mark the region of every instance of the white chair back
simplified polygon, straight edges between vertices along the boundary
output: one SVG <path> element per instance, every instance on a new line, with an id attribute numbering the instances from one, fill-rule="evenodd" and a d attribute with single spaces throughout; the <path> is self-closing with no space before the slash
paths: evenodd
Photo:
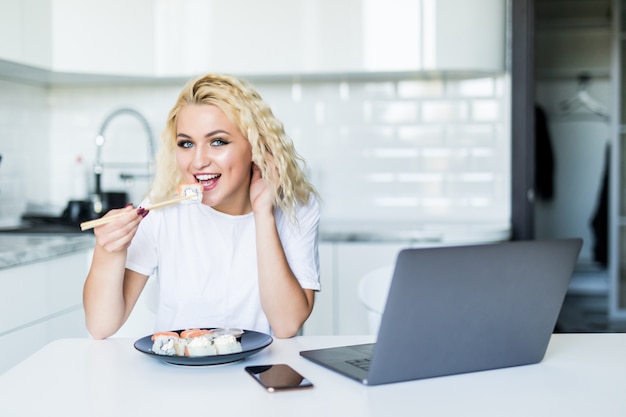
<path id="1" fill-rule="evenodd" d="M 362 277 L 359 282 L 358 291 L 359 298 L 367 311 L 369 334 L 377 334 L 381 319 L 385 306 L 394 268 L 393 266 L 385 266 L 371 271 Z"/>

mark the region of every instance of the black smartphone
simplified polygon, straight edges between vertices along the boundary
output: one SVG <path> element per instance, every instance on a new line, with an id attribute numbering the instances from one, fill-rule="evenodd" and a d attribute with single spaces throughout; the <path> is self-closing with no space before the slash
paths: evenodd
<path id="1" fill-rule="evenodd" d="M 246 366 L 245 370 L 270 392 L 307 388 L 313 387 L 312 383 L 288 365 L 286 364 L 274 364 L 272 365 Z"/>

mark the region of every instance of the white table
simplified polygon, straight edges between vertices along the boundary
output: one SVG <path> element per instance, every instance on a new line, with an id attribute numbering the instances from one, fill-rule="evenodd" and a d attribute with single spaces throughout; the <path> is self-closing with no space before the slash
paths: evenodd
<path id="1" fill-rule="evenodd" d="M 161 416 L 295 416 L 299 417 L 354 416 L 552 416 L 603 416 L 626 416 L 626 334 L 557 334 L 552 337 L 546 356 L 541 364 L 371 387 L 367 387 L 299 357 L 300 350 L 371 341 L 371 336 L 307 336 L 275 341 L 265 350 L 243 361 L 231 364 L 205 367 L 184 367 L 165 364 L 134 349 L 132 339 L 111 339 L 100 341 L 85 339 L 64 339 L 53 342 L 0 376 L 0 415 L 5 416 Z M 316 385 L 310 390 L 268 393 L 243 370 L 247 364 L 288 363 Z"/>

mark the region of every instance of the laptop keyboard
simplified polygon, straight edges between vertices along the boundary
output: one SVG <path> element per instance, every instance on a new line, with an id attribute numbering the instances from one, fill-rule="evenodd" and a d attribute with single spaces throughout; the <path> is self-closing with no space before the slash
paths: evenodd
<path id="1" fill-rule="evenodd" d="M 345 362 L 349 364 L 357 367 L 365 371 L 369 371 L 370 365 L 370 359 L 368 358 L 363 358 L 359 359 L 347 360 Z"/>

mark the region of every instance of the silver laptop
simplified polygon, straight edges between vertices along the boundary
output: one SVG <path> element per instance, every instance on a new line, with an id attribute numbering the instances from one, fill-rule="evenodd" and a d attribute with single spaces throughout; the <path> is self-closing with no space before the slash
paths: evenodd
<path id="1" fill-rule="evenodd" d="M 538 363 L 543 359 L 560 311 L 582 244 L 582 239 L 514 241 L 491 244 L 413 249 L 404 249 L 399 253 L 376 344 L 326 348 L 299 352 L 307 359 L 368 385 L 374 385 Z"/>

